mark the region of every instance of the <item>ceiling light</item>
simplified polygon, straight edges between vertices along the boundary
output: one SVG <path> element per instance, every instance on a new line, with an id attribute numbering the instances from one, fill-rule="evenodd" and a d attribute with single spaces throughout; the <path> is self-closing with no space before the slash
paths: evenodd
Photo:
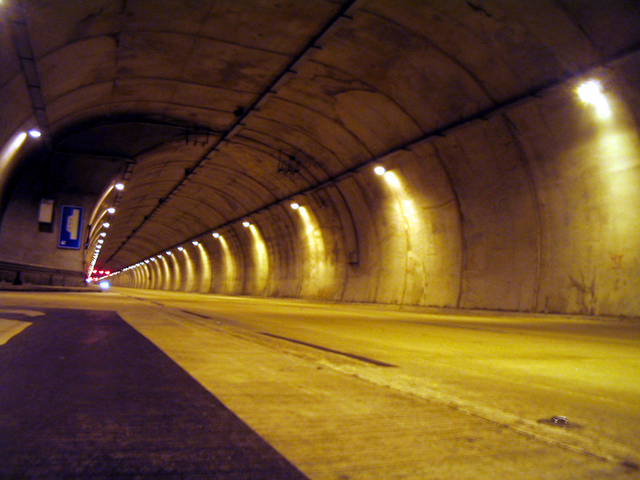
<path id="1" fill-rule="evenodd" d="M 111 207 L 107 209 L 107 211 L 110 215 L 111 214 L 115 213 L 116 209 L 112 207 Z"/>
<path id="2" fill-rule="evenodd" d="M 290 205 L 292 209 L 296 210 L 300 208 L 300 205 L 297 203 L 293 203 Z"/>
<path id="3" fill-rule="evenodd" d="M 374 169 L 374 173 L 378 175 L 383 175 L 386 171 L 385 167 L 381 166 L 376 166 Z"/>
<path id="4" fill-rule="evenodd" d="M 585 103 L 593 105 L 601 116 L 606 117 L 610 115 L 610 108 L 607 100 L 602 90 L 601 84 L 596 80 L 588 80 L 581 84 L 576 90 L 579 97 Z"/>
<path id="5" fill-rule="evenodd" d="M 110 223 L 106 222 L 101 225 L 105 228 L 109 228 L 110 227 Z"/>
<path id="6" fill-rule="evenodd" d="M 192 241 L 192 243 L 194 246 L 198 246 L 199 244 L 199 242 L 197 241 Z"/>
<path id="7" fill-rule="evenodd" d="M 245 228 L 249 227 L 251 225 L 250 222 L 246 221 L 245 220 L 242 224 Z"/>
<path id="8" fill-rule="evenodd" d="M 113 186 L 117 189 L 116 190 L 122 191 L 125 187 L 123 183 L 117 183 Z"/>
<path id="9" fill-rule="evenodd" d="M 103 244 L 104 242 L 104 240 L 103 239 L 99 239 L 98 242 L 98 244 Z"/>
<path id="10" fill-rule="evenodd" d="M 185 249 L 182 247 L 177 247 L 177 248 L 179 251 L 183 251 Z"/>
<path id="11" fill-rule="evenodd" d="M 42 135 L 40 131 L 36 129 L 33 129 L 28 132 L 31 137 L 34 138 L 38 138 Z"/>
<path id="12" fill-rule="evenodd" d="M 219 238 L 220 236 L 220 234 L 216 232 L 211 235 L 215 238 Z"/>
<path id="13" fill-rule="evenodd" d="M 580 99 L 587 103 L 592 103 L 597 100 L 603 95 L 600 83 L 595 80 L 590 80 L 583 83 L 577 88 L 577 92 Z"/>
<path id="14" fill-rule="evenodd" d="M 171 254 L 172 256 L 172 252 L 171 251 L 167 251 L 166 254 L 170 256 Z"/>
<path id="15" fill-rule="evenodd" d="M 106 232 L 102 232 L 99 234 L 101 237 L 105 237 L 107 235 Z"/>

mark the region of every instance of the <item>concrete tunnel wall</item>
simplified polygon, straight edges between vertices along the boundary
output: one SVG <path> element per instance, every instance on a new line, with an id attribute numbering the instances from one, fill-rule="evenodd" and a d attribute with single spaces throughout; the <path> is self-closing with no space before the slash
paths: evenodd
<path id="1" fill-rule="evenodd" d="M 212 2 L 208 12 L 198 2 L 82 2 L 59 9 L 56 2 L 23 2 L 24 19 L 11 12 L 0 36 L 3 69 L 0 73 L 0 192 L 5 196 L 20 156 L 10 148 L 17 133 L 39 125 L 60 155 L 87 139 L 101 138 L 100 130 L 138 128 L 142 137 L 176 130 L 143 128 L 150 120 L 211 132 L 210 144 L 174 140 L 122 150 L 128 164 L 93 169 L 93 158 L 78 159 L 89 173 L 103 169 L 100 181 L 74 179 L 73 187 L 54 192 L 57 206 L 77 186 L 84 194 L 73 202 L 88 206 L 117 175 L 126 180 L 100 261 L 106 268 L 120 269 L 153 255 L 163 257 L 111 277 L 114 284 L 165 290 L 524 311 L 640 316 L 639 253 L 640 190 L 638 8 L 634 2 L 430 2 L 410 0 L 343 2 L 313 0 L 302 2 Z M 50 246 L 52 235 L 36 232 L 33 215 L 41 197 L 35 194 L 8 207 L 0 233 L 0 259 L 54 267 L 71 262 Z M 577 85 L 592 76 L 601 80 L 611 113 L 606 118 L 576 96 Z M 279 154 L 297 155 L 303 165 L 295 177 L 274 173 Z M 29 43 L 39 78 L 32 82 L 20 49 Z M 368 166 L 346 175 L 355 167 L 376 158 L 390 173 L 380 178 Z M 91 265 L 96 242 L 73 258 L 73 265 Z M 296 192 L 309 192 L 292 198 L 305 208 L 294 212 L 284 200 Z M 223 240 L 200 234 L 217 225 Z M 240 225 L 247 211 L 254 229 Z M 32 98 L 36 84 L 45 104 Z"/>
<path id="2" fill-rule="evenodd" d="M 380 178 L 369 167 L 316 191 L 294 198 L 304 209 L 292 210 L 288 202 L 265 209 L 246 219 L 253 225 L 247 229 L 238 222 L 216 231 L 222 237 L 202 236 L 197 247 L 188 242 L 155 260 L 120 272 L 110 280 L 120 286 L 212 293 L 503 310 L 604 315 L 640 315 L 640 261 L 640 141 L 639 137 L 640 85 L 637 54 L 618 61 L 615 70 L 600 72 L 606 79 L 609 115 L 600 115 L 595 107 L 581 101 L 576 94 L 577 81 L 571 80 L 484 119 L 474 120 L 379 160 L 389 172 Z"/>

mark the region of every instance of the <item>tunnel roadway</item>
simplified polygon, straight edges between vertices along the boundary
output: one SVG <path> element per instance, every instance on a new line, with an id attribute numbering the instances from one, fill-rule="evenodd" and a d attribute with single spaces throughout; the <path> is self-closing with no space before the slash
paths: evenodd
<path id="1" fill-rule="evenodd" d="M 434 478 L 639 478 L 640 442 L 637 433 L 640 422 L 640 344 L 640 325 L 632 320 L 474 312 L 458 313 L 405 307 L 337 304 L 117 289 L 104 293 L 0 293 L 0 309 L 28 309 L 58 308 L 116 312 L 126 322 L 152 342 L 301 471 L 311 479 Z M 569 423 L 564 428 L 539 421 L 562 415 Z M 22 330 L 7 322 L 4 327 L 18 337 Z"/>

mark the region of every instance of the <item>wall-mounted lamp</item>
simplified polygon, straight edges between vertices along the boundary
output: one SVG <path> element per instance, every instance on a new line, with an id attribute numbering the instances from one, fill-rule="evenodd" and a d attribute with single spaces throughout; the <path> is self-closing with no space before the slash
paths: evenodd
<path id="1" fill-rule="evenodd" d="M 197 241 L 192 241 L 192 243 L 194 246 L 198 246 L 199 244 L 199 242 Z"/>
<path id="2" fill-rule="evenodd" d="M 251 223 L 247 221 L 245 221 L 241 224 L 246 228 L 247 228 L 251 226 Z"/>
<path id="3" fill-rule="evenodd" d="M 103 239 L 99 239 L 97 243 L 99 244 L 103 244 L 104 242 L 104 240 Z"/>
<path id="4" fill-rule="evenodd" d="M 220 236 L 220 234 L 216 232 L 215 232 L 211 235 L 215 238 L 219 238 Z"/>
<path id="5" fill-rule="evenodd" d="M 107 212 L 110 214 L 114 214 L 116 210 L 115 208 L 111 207 L 107 209 Z"/>
<path id="6" fill-rule="evenodd" d="M 36 129 L 33 129 L 28 132 L 28 134 L 33 138 L 38 138 L 42 135 L 40 131 Z"/>
<path id="7" fill-rule="evenodd" d="M 374 169 L 374 173 L 381 176 L 382 174 L 383 176 L 386 171 L 385 167 L 381 166 L 376 166 Z"/>
<path id="8" fill-rule="evenodd" d="M 99 236 L 104 237 L 107 235 L 105 232 L 101 232 L 99 235 Z"/>
<path id="9" fill-rule="evenodd" d="M 170 251 L 166 251 L 166 254 L 169 256 L 173 255 L 172 254 L 172 252 Z"/>
<path id="10" fill-rule="evenodd" d="M 109 228 L 110 227 L 110 223 L 106 222 L 101 225 L 105 228 Z"/>
<path id="11" fill-rule="evenodd" d="M 182 251 L 184 250 L 184 248 L 180 246 L 181 247 L 177 247 L 177 250 Z"/>
<path id="12" fill-rule="evenodd" d="M 117 189 L 116 190 L 122 191 L 125 187 L 124 184 L 119 182 L 120 183 L 117 183 L 113 186 Z"/>
<path id="13" fill-rule="evenodd" d="M 148 260 L 144 260 L 145 265 L 146 264 L 149 264 L 150 262 L 150 260 L 146 259 Z"/>
<path id="14" fill-rule="evenodd" d="M 601 84 L 596 80 L 589 80 L 582 83 L 576 90 L 577 95 L 583 102 L 594 106 L 598 114 L 604 117 L 609 116 L 610 112 L 610 108 L 607 99 L 603 93 Z"/>
<path id="15" fill-rule="evenodd" d="M 297 203 L 293 203 L 289 206 L 293 209 L 296 210 L 300 208 L 300 205 Z"/>

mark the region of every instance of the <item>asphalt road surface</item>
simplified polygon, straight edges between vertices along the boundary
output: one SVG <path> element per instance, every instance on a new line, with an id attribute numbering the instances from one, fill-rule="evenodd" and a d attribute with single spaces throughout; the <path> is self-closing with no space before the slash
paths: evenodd
<path id="1" fill-rule="evenodd" d="M 443 310 L 229 297 L 117 289 L 106 293 L 0 293 L 0 350 L 25 337 L 38 319 L 14 312 L 44 312 L 48 309 L 80 309 L 93 312 L 113 312 L 154 345 L 230 411 L 310 479 L 471 479 L 520 478 L 525 479 L 640 478 L 640 382 L 640 324 L 637 320 L 474 312 L 454 313 Z M 216 435 L 203 436 L 204 444 Z"/>

